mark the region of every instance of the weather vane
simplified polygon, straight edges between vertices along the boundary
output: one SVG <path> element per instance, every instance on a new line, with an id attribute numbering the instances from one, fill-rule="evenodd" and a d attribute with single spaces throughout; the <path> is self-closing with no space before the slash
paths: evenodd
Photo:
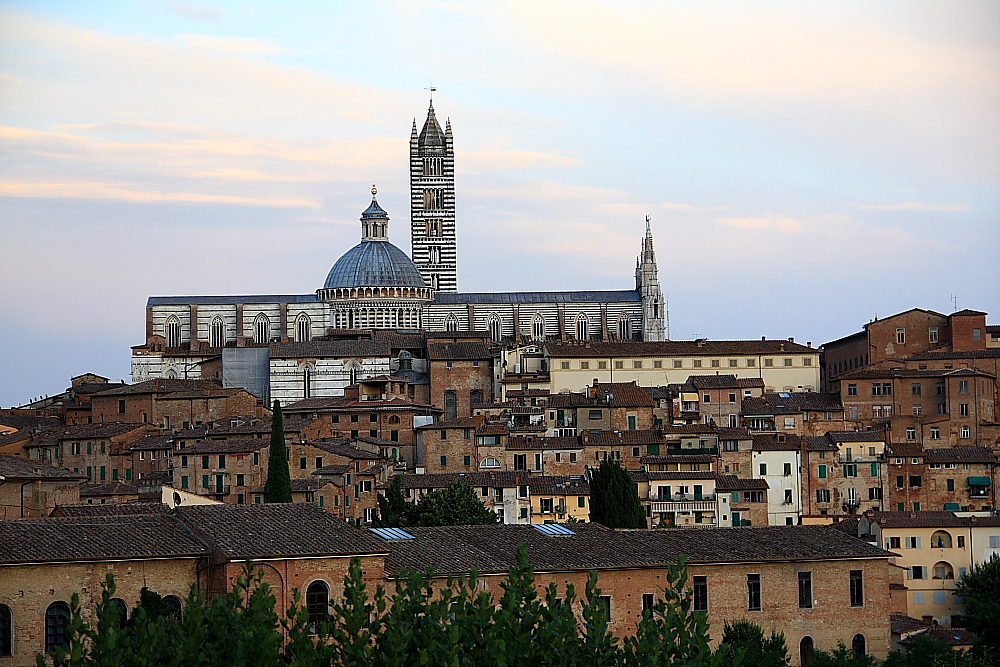
<path id="1" fill-rule="evenodd" d="M 436 90 L 436 87 L 434 87 L 431 80 L 429 80 L 429 86 L 423 89 L 430 91 L 430 99 L 432 103 L 433 101 L 433 92 L 437 91 Z"/>

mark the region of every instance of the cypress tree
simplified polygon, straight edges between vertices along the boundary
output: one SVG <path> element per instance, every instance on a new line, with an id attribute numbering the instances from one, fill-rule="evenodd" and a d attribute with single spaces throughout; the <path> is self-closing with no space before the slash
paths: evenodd
<path id="1" fill-rule="evenodd" d="M 627 471 L 614 460 L 603 460 L 599 469 L 591 471 L 591 505 L 590 520 L 612 528 L 647 528 L 645 513 L 638 495 L 637 486 Z"/>
<path id="2" fill-rule="evenodd" d="M 272 428 L 268 467 L 268 474 L 264 489 L 264 503 L 292 503 L 292 497 L 288 457 L 288 452 L 285 442 L 282 416 L 280 403 L 276 398 L 273 404 Z"/>

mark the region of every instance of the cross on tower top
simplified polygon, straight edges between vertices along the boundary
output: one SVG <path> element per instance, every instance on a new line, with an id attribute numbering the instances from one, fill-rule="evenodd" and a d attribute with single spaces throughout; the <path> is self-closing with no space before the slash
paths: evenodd
<path id="1" fill-rule="evenodd" d="M 429 86 L 424 88 L 426 90 L 430 91 L 430 99 L 431 105 L 433 102 L 433 94 L 437 89 L 433 86 L 432 81 L 429 80 Z"/>

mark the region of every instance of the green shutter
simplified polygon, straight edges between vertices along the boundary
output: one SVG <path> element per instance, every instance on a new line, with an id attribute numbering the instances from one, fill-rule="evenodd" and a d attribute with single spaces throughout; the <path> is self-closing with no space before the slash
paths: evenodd
<path id="1" fill-rule="evenodd" d="M 827 467 L 824 463 L 818 466 L 818 477 L 822 479 L 827 478 Z"/>
<path id="2" fill-rule="evenodd" d="M 947 490 L 951 492 L 955 491 L 955 483 L 954 479 L 949 478 L 948 480 L 947 478 Z"/>
<path id="3" fill-rule="evenodd" d="M 870 463 L 870 473 L 871 477 L 875 478 L 879 477 L 879 468 L 878 470 L 879 463 Z"/>
<path id="4" fill-rule="evenodd" d="M 734 503 L 739 503 L 740 501 L 740 492 L 736 491 L 735 491 L 731 493 L 731 502 Z"/>
<path id="5" fill-rule="evenodd" d="M 184 489 L 188 489 L 189 487 L 189 480 L 188 476 L 182 476 L 181 479 L 181 488 Z"/>
<path id="6" fill-rule="evenodd" d="M 660 444 L 651 444 L 647 446 L 647 451 L 648 455 L 660 455 Z"/>

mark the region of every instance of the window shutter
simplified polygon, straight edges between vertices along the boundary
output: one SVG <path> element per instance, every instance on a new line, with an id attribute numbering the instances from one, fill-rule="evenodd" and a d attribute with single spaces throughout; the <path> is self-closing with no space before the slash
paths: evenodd
<path id="1" fill-rule="evenodd" d="M 922 578 L 925 580 L 929 579 L 928 578 L 928 567 L 926 566 L 922 566 Z"/>
<path id="2" fill-rule="evenodd" d="M 912 568 L 907 568 L 907 577 L 908 581 L 913 579 L 913 572 Z"/>
<path id="3" fill-rule="evenodd" d="M 916 546 L 918 549 L 922 548 L 922 537 L 919 536 L 915 538 Z"/>

